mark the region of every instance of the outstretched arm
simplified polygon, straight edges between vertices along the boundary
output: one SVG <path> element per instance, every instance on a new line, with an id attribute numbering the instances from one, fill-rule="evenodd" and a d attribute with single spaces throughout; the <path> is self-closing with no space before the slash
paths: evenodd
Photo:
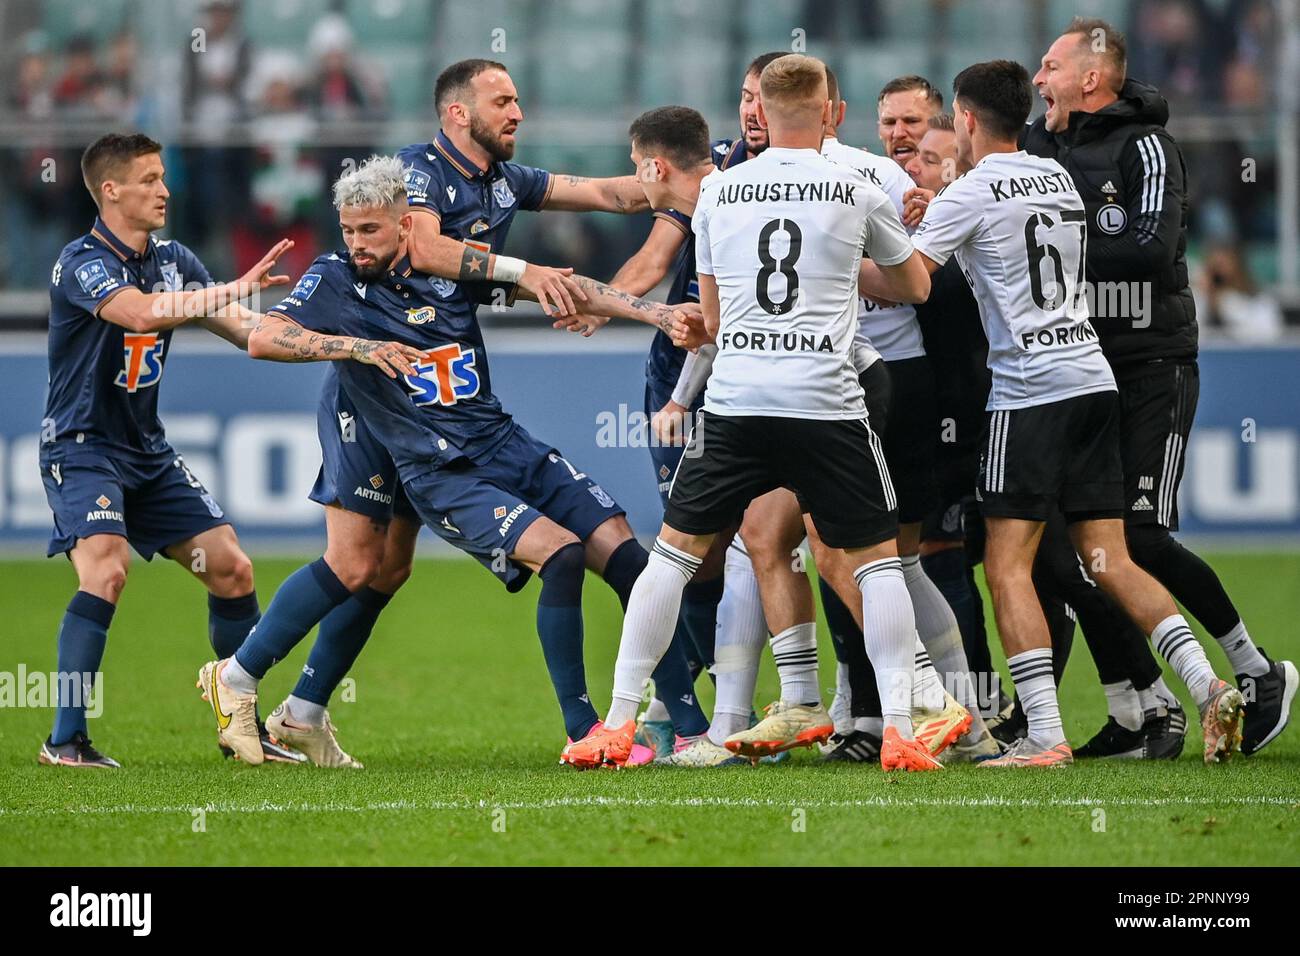
<path id="1" fill-rule="evenodd" d="M 248 353 L 253 358 L 283 362 L 301 362 L 351 360 L 377 366 L 390 378 L 396 378 L 399 374 L 412 375 L 418 374 L 412 363 L 420 361 L 424 354 L 420 349 L 401 343 L 370 340 L 348 336 L 328 335 L 311 331 L 275 312 L 264 315 L 248 337 Z"/>
<path id="2" fill-rule="evenodd" d="M 288 284 L 289 275 L 271 275 L 279 257 L 293 247 L 293 241 L 281 240 L 251 269 L 237 280 L 188 291 L 145 293 L 132 286 L 127 286 L 103 302 L 96 313 L 100 318 L 134 332 L 153 332 L 167 330 L 200 318 L 217 316 L 231 304 L 250 297 L 269 287 Z"/>
<path id="3" fill-rule="evenodd" d="M 419 271 L 458 281 L 491 280 L 518 284 L 535 301 L 540 301 L 546 314 L 558 317 L 576 312 L 575 302 L 581 300 L 582 293 L 571 280 L 572 269 L 547 267 L 485 252 L 466 243 L 441 234 L 439 217 L 434 213 L 425 210 L 413 212 L 413 223 L 408 245 L 408 251 L 412 266 Z"/>
<path id="4" fill-rule="evenodd" d="M 601 211 L 617 213 L 636 213 L 649 209 L 649 204 L 642 187 L 634 175 L 594 179 L 581 176 L 552 174 L 552 190 L 542 209 L 577 211 Z"/>

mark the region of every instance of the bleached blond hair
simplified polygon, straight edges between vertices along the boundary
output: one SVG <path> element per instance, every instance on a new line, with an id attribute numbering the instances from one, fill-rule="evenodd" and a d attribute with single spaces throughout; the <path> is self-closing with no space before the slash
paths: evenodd
<path id="1" fill-rule="evenodd" d="M 343 174 L 335 183 L 333 189 L 334 208 L 388 206 L 406 199 L 405 179 L 406 168 L 401 160 L 394 156 L 373 155 L 357 167 Z"/>

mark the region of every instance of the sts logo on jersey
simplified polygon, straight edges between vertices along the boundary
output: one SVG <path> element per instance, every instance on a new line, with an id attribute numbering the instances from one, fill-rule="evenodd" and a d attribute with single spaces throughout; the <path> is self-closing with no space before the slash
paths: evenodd
<path id="1" fill-rule="evenodd" d="M 160 341 L 157 333 L 128 334 L 123 334 L 123 346 L 125 367 L 117 375 L 114 384 L 132 393 L 139 389 L 156 385 L 162 376 L 164 341 Z"/>
<path id="2" fill-rule="evenodd" d="M 413 403 L 418 406 L 436 405 L 451 406 L 464 399 L 471 398 L 478 394 L 480 387 L 480 377 L 475 368 L 475 354 L 473 349 L 464 349 L 457 342 L 426 351 L 423 359 L 414 364 L 418 374 L 403 376 Z"/>

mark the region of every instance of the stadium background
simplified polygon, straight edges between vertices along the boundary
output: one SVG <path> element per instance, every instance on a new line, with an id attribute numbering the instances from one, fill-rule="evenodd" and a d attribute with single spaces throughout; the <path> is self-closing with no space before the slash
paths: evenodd
<path id="1" fill-rule="evenodd" d="M 35 462 L 45 384 L 44 335 L 49 270 L 63 244 L 86 229 L 94 212 L 76 167 L 83 146 L 106 129 L 141 128 L 164 142 L 172 198 L 167 233 L 194 247 L 216 276 L 236 276 L 282 234 L 298 242 L 285 270 L 297 275 L 318 250 L 338 244 L 327 189 L 347 162 L 433 136 L 432 83 L 442 66 L 468 55 L 502 59 L 519 85 L 525 117 L 517 160 L 558 171 L 607 176 L 629 171 L 625 128 L 642 109 L 675 101 L 699 107 L 717 138 L 736 135 L 738 79 L 753 54 L 802 45 L 838 68 L 850 106 L 843 140 L 877 149 L 875 95 L 890 76 L 920 71 L 947 91 L 957 69 L 977 60 L 1006 55 L 1030 66 L 1074 13 L 1105 15 L 1129 32 L 1131 75 L 1156 84 L 1172 103 L 1171 130 L 1185 149 L 1191 180 L 1193 266 L 1203 333 L 1203 392 L 1182 492 L 1183 530 L 1236 546 L 1300 548 L 1300 284 L 1297 107 L 1300 91 L 1300 4 L 1295 0 L 984 0 L 561 0 L 267 0 L 243 3 L 10 0 L 1 4 L 0 206 L 5 237 L 0 266 L 0 552 L 39 555 L 50 521 Z M 314 400 L 321 369 L 250 362 L 210 336 L 182 329 L 172 351 L 161 397 L 171 440 L 220 499 L 253 552 L 309 553 L 322 539 L 321 510 L 304 499 L 319 460 L 314 434 Z M 532 308 L 483 315 L 499 390 L 508 409 L 596 476 L 628 507 L 638 532 L 653 533 L 659 516 L 639 417 L 648 329 L 611 326 L 589 341 L 553 332 Z M 552 213 L 518 216 L 509 245 L 514 253 L 607 279 L 641 242 L 650 218 Z"/>
<path id="2" fill-rule="evenodd" d="M 46 282 L 59 247 L 85 231 L 93 213 L 76 168 L 78 152 L 103 130 L 136 126 L 164 141 L 172 199 L 168 233 L 194 246 L 219 277 L 232 277 L 281 234 L 298 239 L 296 274 L 320 246 L 337 242 L 325 196 L 345 160 L 432 137 L 431 82 L 442 66 L 469 55 L 508 63 L 524 98 L 519 160 L 565 172 L 607 175 L 628 171 L 626 125 L 643 109 L 678 101 L 702 108 L 716 137 L 734 137 L 740 73 L 753 54 L 799 42 L 837 67 L 851 106 L 844 141 L 875 148 L 875 95 L 887 77 L 921 71 L 946 90 L 958 67 L 1000 55 L 1031 65 L 1074 13 L 1105 14 L 1130 33 L 1134 74 L 1163 88 L 1192 173 L 1193 262 L 1202 301 L 1203 393 L 1184 483 L 1185 528 L 1214 539 L 1206 553 L 1272 655 L 1300 659 L 1294 623 L 1300 576 L 1300 345 L 1282 317 L 1297 318 L 1298 1 L 882 0 L 252 0 L 225 12 L 191 0 L 0 0 L 0 630 L 0 682 L 54 667 L 54 636 L 74 581 L 68 563 L 41 558 L 50 521 L 34 462 L 45 391 Z M 50 724 L 48 707 L 0 701 L 0 865 L 569 864 L 1195 865 L 1215 874 L 1300 859 L 1299 737 L 1294 728 L 1261 756 L 1205 772 L 1194 728 L 1180 762 L 1084 765 L 1048 781 L 958 767 L 942 775 L 885 775 L 855 766 L 825 767 L 804 751 L 783 767 L 735 768 L 711 774 L 571 774 L 554 765 L 559 731 L 527 593 L 509 601 L 479 567 L 467 560 L 423 562 L 386 612 L 332 708 L 342 744 L 368 764 L 361 775 L 231 767 L 212 748 L 210 715 L 191 684 L 208 648 L 202 591 L 167 561 L 134 562 L 105 657 L 105 709 L 91 736 L 125 766 L 111 775 L 52 772 L 32 759 Z M 255 560 L 263 608 L 281 580 L 322 545 L 319 511 L 304 498 L 318 461 L 312 419 L 320 367 L 253 362 L 206 334 L 179 330 L 161 389 L 167 433 L 225 505 Z M 641 405 L 646 331 L 608 327 L 589 341 L 557 333 L 525 310 L 482 315 L 505 406 L 593 473 L 629 507 L 638 531 L 652 532 L 658 517 L 647 454 L 630 428 Z M 519 215 L 510 242 L 515 254 L 608 278 L 649 228 L 649 217 Z M 584 590 L 587 670 L 594 702 L 604 709 L 621 618 L 615 597 L 593 579 Z M 1067 735 L 1081 744 L 1106 717 L 1090 656 L 1076 649 L 1061 689 Z M 263 685 L 268 703 L 288 692 L 308 651 L 305 640 Z M 765 654 L 756 701 L 774 699 L 777 675 Z M 823 639 L 822 689 L 834 686 L 834 661 Z"/>

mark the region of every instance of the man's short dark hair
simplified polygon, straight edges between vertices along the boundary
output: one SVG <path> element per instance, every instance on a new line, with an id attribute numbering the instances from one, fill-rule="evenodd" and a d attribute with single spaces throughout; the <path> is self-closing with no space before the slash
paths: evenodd
<path id="1" fill-rule="evenodd" d="M 636 118 L 629 127 L 629 135 L 634 147 L 645 156 L 664 156 L 678 169 L 689 169 L 709 162 L 709 132 L 706 120 L 697 110 L 683 106 L 666 106 L 647 111 Z"/>
<path id="2" fill-rule="evenodd" d="M 84 152 L 81 158 L 81 168 L 84 182 L 98 207 L 101 200 L 99 192 L 102 183 L 123 173 L 125 166 L 138 157 L 161 152 L 163 147 L 160 143 L 141 133 L 122 134 L 118 133 L 109 133 L 94 141 Z"/>
<path id="3" fill-rule="evenodd" d="M 878 104 L 888 95 L 895 93 L 913 91 L 920 91 L 924 93 L 925 97 L 935 110 L 941 110 L 944 105 L 944 97 L 941 91 L 925 78 L 919 75 L 905 75 L 890 80 L 882 88 L 878 97 Z"/>
<path id="4" fill-rule="evenodd" d="M 1006 60 L 995 60 L 974 64 L 961 71 L 954 80 L 954 98 L 961 100 L 963 109 L 974 112 L 981 125 L 1001 140 L 1015 140 L 1028 118 L 1032 103 L 1032 88 L 1028 72 L 1017 62 Z"/>
<path id="5" fill-rule="evenodd" d="M 1092 53 L 1102 58 L 1111 68 L 1113 78 L 1112 91 L 1118 93 L 1126 77 L 1127 56 L 1125 35 L 1104 19 L 1075 16 L 1061 35 L 1079 34 L 1081 44 L 1089 47 Z"/>
<path id="6" fill-rule="evenodd" d="M 765 68 L 771 63 L 783 56 L 787 55 L 788 51 L 774 51 L 762 54 L 754 58 L 749 64 L 746 70 L 745 77 L 760 76 Z"/>
<path id="7" fill-rule="evenodd" d="M 834 111 L 836 111 L 841 100 L 841 96 L 837 78 L 832 69 L 827 64 L 825 67 L 826 80 L 828 89 L 828 99 L 831 100 L 833 113 L 832 119 L 834 119 Z"/>
<path id="8" fill-rule="evenodd" d="M 507 72 L 506 66 L 500 62 L 477 58 L 458 61 L 444 69 L 437 78 L 434 93 L 435 107 L 440 116 L 448 104 L 465 94 L 474 78 L 486 71 L 496 69 Z"/>

